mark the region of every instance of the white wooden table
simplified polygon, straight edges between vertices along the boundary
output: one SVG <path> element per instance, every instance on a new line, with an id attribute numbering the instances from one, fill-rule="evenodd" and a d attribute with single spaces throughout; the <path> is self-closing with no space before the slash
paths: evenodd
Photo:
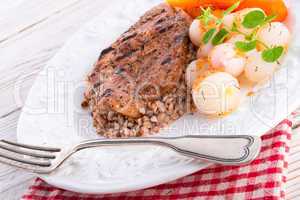
<path id="1" fill-rule="evenodd" d="M 0 138 L 15 140 L 16 134 L 16 127 L 21 108 L 28 92 L 37 74 L 43 67 L 48 60 L 63 46 L 65 41 L 85 23 L 98 14 L 104 9 L 105 0 L 2 0 L 0 2 Z M 19 199 L 32 181 L 34 177 L 30 174 L 0 164 L 0 199 L 13 200 Z M 292 142 L 287 189 L 287 199 L 300 199 L 300 129 L 298 135 L 296 130 Z M 20 94 L 14 90 L 18 87 L 22 88 Z"/>

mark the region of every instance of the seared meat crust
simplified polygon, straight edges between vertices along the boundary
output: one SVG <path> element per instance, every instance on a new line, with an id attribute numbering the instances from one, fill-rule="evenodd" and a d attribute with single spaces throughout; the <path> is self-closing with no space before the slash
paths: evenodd
<path id="1" fill-rule="evenodd" d="M 146 12 L 144 16 L 126 32 L 121 35 L 119 39 L 110 46 L 102 51 L 97 62 L 92 71 L 88 76 L 88 89 L 85 94 L 86 100 L 92 110 L 94 119 L 98 124 L 103 123 L 100 116 L 112 111 L 131 118 L 138 118 L 145 113 L 142 111 L 149 101 L 162 98 L 167 94 L 171 93 L 178 85 L 187 65 L 195 57 L 195 50 L 188 37 L 188 30 L 192 19 L 182 9 L 174 9 L 166 4 L 161 4 Z"/>

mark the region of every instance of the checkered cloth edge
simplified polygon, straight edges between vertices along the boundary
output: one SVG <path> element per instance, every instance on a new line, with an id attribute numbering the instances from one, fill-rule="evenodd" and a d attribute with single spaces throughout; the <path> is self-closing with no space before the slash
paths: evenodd
<path id="1" fill-rule="evenodd" d="M 289 150 L 289 141 L 291 138 L 291 130 L 292 122 L 286 119 L 275 128 L 262 137 L 263 142 L 261 151 L 257 159 L 250 164 L 245 166 L 228 166 L 214 165 L 208 168 L 199 171 L 193 174 L 169 183 L 161 185 L 151 188 L 134 192 L 104 195 L 91 195 L 75 193 L 56 188 L 49 185 L 40 179 L 36 179 L 34 183 L 22 198 L 22 200 L 97 200 L 101 199 L 118 200 L 125 199 L 136 200 L 141 199 L 145 200 L 160 199 L 196 199 L 219 200 L 226 199 L 230 200 L 234 199 L 269 200 L 273 200 L 284 199 L 285 195 L 285 191 L 284 186 L 286 181 L 287 157 Z"/>

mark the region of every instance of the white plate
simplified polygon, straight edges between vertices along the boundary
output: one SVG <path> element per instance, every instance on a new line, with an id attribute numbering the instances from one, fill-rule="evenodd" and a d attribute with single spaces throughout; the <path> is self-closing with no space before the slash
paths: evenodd
<path id="1" fill-rule="evenodd" d="M 70 40 L 48 64 L 38 77 L 30 92 L 25 106 L 21 115 L 18 127 L 18 141 L 25 143 L 58 147 L 64 147 L 82 140 L 99 137 L 93 128 L 92 121 L 89 113 L 81 109 L 80 104 L 82 100 L 84 88 L 84 79 L 99 55 L 100 50 L 109 45 L 147 10 L 161 1 L 159 0 L 133 0 L 127 1 L 109 0 L 110 6 L 91 22 L 85 26 L 74 36 Z M 136 190 L 168 182 L 192 173 L 208 166 L 209 164 L 180 156 L 170 150 L 160 147 L 138 146 L 133 147 L 107 148 L 85 150 L 75 155 L 55 173 L 41 177 L 52 185 L 69 190 L 84 193 L 112 193 Z M 281 70 L 277 72 L 273 80 L 253 96 L 246 99 L 238 111 L 222 119 L 209 119 L 197 116 L 185 116 L 159 134 L 163 135 L 174 136 L 190 134 L 250 134 L 261 135 L 274 126 L 300 104 L 300 92 L 299 88 L 300 80 L 300 68 L 297 64 L 299 60 L 297 57 L 299 38 L 294 38 L 290 51 Z M 293 1 L 293 10 L 300 10 L 300 1 Z M 299 24 L 294 30 L 299 33 Z M 296 13 L 298 19 L 300 13 Z"/>

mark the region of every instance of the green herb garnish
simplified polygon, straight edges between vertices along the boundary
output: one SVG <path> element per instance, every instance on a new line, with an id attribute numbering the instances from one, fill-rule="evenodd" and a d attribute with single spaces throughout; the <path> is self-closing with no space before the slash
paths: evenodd
<path id="1" fill-rule="evenodd" d="M 252 40 L 254 41 L 247 42 L 239 41 L 235 43 L 235 47 L 238 49 L 243 52 L 247 52 L 252 50 L 256 48 L 257 42 L 256 40 Z"/>
<path id="2" fill-rule="evenodd" d="M 262 53 L 262 57 L 264 61 L 271 63 L 276 62 L 282 55 L 284 51 L 284 48 L 282 46 L 278 46 L 276 47 L 270 48 L 266 50 L 265 49 Z"/>
<path id="3" fill-rule="evenodd" d="M 210 7 L 209 7 L 205 9 L 203 8 L 201 8 L 202 14 L 196 18 L 200 20 L 206 25 L 208 25 L 210 21 L 214 20 L 215 18 L 215 17 L 212 13 L 212 11 Z"/>
<path id="4" fill-rule="evenodd" d="M 264 25 L 271 22 L 278 17 L 276 16 L 278 15 L 272 14 L 274 15 L 267 16 L 264 21 L 262 25 Z"/>
<path id="5" fill-rule="evenodd" d="M 226 10 L 225 11 L 224 10 L 223 17 L 231 13 L 236 9 L 239 7 L 240 3 L 240 1 L 237 2 L 230 7 Z"/>
<path id="6" fill-rule="evenodd" d="M 226 37 L 229 33 L 226 29 L 222 28 L 213 38 L 212 40 L 212 44 L 215 46 L 220 44 L 224 42 L 222 41 L 224 41 Z"/>
<path id="7" fill-rule="evenodd" d="M 221 27 L 225 16 L 233 12 L 240 5 L 240 1 L 238 1 L 222 13 L 224 14 L 220 19 L 213 15 L 212 9 L 209 7 L 205 9 L 201 8 L 202 11 L 200 16 L 196 18 L 200 20 L 206 27 L 208 31 L 203 35 L 202 42 L 205 44 L 209 43 L 210 40 L 214 46 L 218 45 L 224 42 L 225 38 L 231 33 L 229 32 L 233 32 L 244 35 L 246 41 L 239 41 L 234 44 L 236 48 L 243 52 L 247 52 L 255 49 L 258 43 L 264 46 L 265 50 L 262 53 L 262 57 L 264 61 L 269 62 L 276 62 L 281 56 L 284 52 L 284 48 L 281 46 L 274 47 L 270 47 L 262 42 L 263 41 L 258 40 L 256 36 L 259 29 L 261 27 L 268 23 L 272 22 L 278 15 L 274 15 L 266 16 L 264 12 L 260 10 L 255 10 L 250 12 L 246 14 L 242 22 L 242 26 L 248 29 L 253 29 L 253 31 L 249 34 L 244 33 L 238 29 L 238 25 L 234 21 L 231 31 Z M 210 22 L 215 22 L 215 29 L 208 26 Z M 216 31 L 220 29 L 220 31 Z"/>
<path id="8" fill-rule="evenodd" d="M 202 40 L 204 44 L 207 44 L 211 39 L 216 31 L 216 28 L 213 28 L 211 29 L 204 34 L 203 39 L 204 40 Z"/>
<path id="9" fill-rule="evenodd" d="M 259 10 L 255 10 L 250 12 L 245 16 L 243 21 L 242 24 L 244 27 L 250 29 L 255 28 L 260 25 L 264 23 L 266 18 L 265 14 L 263 14 L 265 13 Z"/>
<path id="10" fill-rule="evenodd" d="M 212 13 L 212 11 L 210 7 L 206 8 L 208 9 L 201 8 L 202 12 L 202 14 L 196 18 L 200 20 L 206 25 L 207 25 L 213 20 L 215 20 L 217 28 L 218 27 L 223 23 L 223 18 L 227 15 L 234 11 L 240 5 L 240 1 L 238 1 L 226 10 L 224 11 L 223 16 L 221 19 L 216 18 Z M 206 44 L 210 41 L 217 29 L 215 28 L 209 30 L 204 34 L 203 39 L 204 44 Z"/>

